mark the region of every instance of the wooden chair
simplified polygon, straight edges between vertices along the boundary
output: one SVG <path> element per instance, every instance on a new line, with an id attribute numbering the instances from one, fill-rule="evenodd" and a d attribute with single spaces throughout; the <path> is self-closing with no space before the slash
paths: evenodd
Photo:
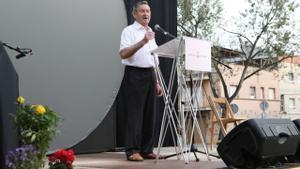
<path id="1" fill-rule="evenodd" d="M 207 96 L 208 100 L 209 103 L 212 110 L 210 123 L 211 125 L 210 132 L 211 134 L 210 139 L 211 149 L 213 148 L 215 131 L 215 126 L 217 123 L 220 127 L 221 132 L 223 136 L 223 137 L 227 134 L 227 130 L 228 124 L 233 123 L 235 127 L 236 126 L 240 123 L 241 120 L 245 120 L 241 118 L 236 118 L 235 119 L 234 114 L 228 101 L 226 98 L 214 98 L 210 96 Z"/>

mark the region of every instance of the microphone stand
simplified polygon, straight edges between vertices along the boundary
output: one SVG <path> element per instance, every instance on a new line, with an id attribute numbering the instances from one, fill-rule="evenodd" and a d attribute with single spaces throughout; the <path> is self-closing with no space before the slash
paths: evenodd
<path id="1" fill-rule="evenodd" d="M 22 57 L 26 56 L 28 54 L 32 55 L 32 49 L 28 48 L 21 48 L 17 47 L 15 48 L 11 46 L 6 43 L 2 43 L 3 45 L 4 46 L 11 50 L 15 51 L 19 54 L 17 56 L 16 54 L 16 59 L 20 59 Z"/>
<path id="2" fill-rule="evenodd" d="M 176 37 L 168 32 L 164 31 L 163 34 L 172 38 L 173 39 L 177 38 Z"/>

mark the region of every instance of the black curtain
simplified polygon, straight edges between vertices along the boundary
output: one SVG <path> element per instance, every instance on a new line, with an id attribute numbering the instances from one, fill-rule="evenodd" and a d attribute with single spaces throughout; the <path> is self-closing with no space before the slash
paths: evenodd
<path id="1" fill-rule="evenodd" d="M 177 35 L 177 0 L 148 0 L 148 2 L 151 8 L 151 12 L 152 16 L 151 21 L 149 25 L 153 28 L 154 24 L 158 24 L 163 28 L 170 33 L 175 36 Z M 124 0 L 125 5 L 127 13 L 127 19 L 128 25 L 132 24 L 134 22 L 134 18 L 132 16 L 132 8 L 135 3 L 140 1 L 142 0 Z M 156 37 L 157 44 L 160 45 L 170 40 L 170 38 L 158 32 L 157 31 Z"/>
<path id="2" fill-rule="evenodd" d="M 16 113 L 16 102 L 18 95 L 19 91 L 18 82 L 18 76 L 10 59 L 1 41 L 0 43 L 0 169 L 5 168 L 5 156 L 9 150 L 13 150 L 18 146 L 17 133 L 13 123 L 12 115 Z"/>
<path id="3" fill-rule="evenodd" d="M 153 28 L 154 24 L 158 24 L 172 35 L 177 36 L 177 0 L 147 0 L 151 8 L 152 17 L 149 25 Z M 125 132 L 124 115 L 122 112 L 122 110 L 125 105 L 118 101 L 120 96 L 118 94 L 117 100 L 118 104 L 117 105 L 117 147 L 123 147 L 124 145 Z M 160 67 L 165 79 L 167 83 L 169 80 L 172 64 L 172 60 L 170 59 L 160 58 Z M 158 113 L 156 130 L 157 142 L 159 134 L 161 122 L 164 109 L 164 103 L 161 97 L 158 101 L 157 107 Z M 127 18 L 128 24 L 132 24 L 134 20 L 132 16 L 132 8 L 134 4 L 141 0 L 124 0 L 125 5 L 127 12 Z M 156 41 L 158 45 L 160 45 L 172 39 L 166 36 L 159 32 L 156 32 Z M 168 133 L 165 139 L 164 145 L 172 145 L 173 143 L 170 133 Z M 178 85 L 174 83 L 175 87 Z"/>

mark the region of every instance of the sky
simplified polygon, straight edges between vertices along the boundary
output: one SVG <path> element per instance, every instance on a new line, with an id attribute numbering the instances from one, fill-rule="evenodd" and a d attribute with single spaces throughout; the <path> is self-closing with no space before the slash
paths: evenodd
<path id="1" fill-rule="evenodd" d="M 247 4 L 246 0 L 222 0 L 224 4 L 224 9 L 223 7 L 224 13 L 224 19 L 227 20 L 232 21 L 231 17 L 232 18 L 235 16 L 239 16 L 239 12 L 246 8 L 247 7 L 246 3 Z M 296 23 L 296 27 L 300 32 L 300 8 L 299 6 L 296 10 L 294 15 Z M 222 43 L 222 44 L 226 46 L 227 47 L 233 47 L 229 44 L 226 44 Z M 231 37 L 229 37 L 225 38 L 223 34 L 222 37 L 221 42 L 222 42 L 222 39 L 226 39 Z M 226 24 L 229 25 L 231 24 Z"/>
<path id="2" fill-rule="evenodd" d="M 238 14 L 238 13 L 241 9 L 240 7 L 244 8 L 245 6 L 245 2 L 242 0 L 223 0 L 224 6 L 224 10 L 226 14 L 226 15 L 231 16 L 235 15 L 233 14 Z"/>
<path id="3" fill-rule="evenodd" d="M 246 7 L 246 1 L 244 0 L 222 0 L 224 4 L 224 13 L 227 17 L 231 17 L 235 15 L 238 15 L 240 11 Z M 300 7 L 298 7 L 295 12 L 295 18 L 298 22 L 299 27 L 300 26 L 299 21 L 300 23 Z"/>

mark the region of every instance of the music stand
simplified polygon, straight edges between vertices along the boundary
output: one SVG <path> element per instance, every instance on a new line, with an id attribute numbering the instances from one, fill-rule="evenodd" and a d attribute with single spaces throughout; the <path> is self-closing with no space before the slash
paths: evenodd
<path id="1" fill-rule="evenodd" d="M 175 150 L 178 159 L 183 158 L 187 164 L 189 161 L 189 157 L 185 155 L 187 152 L 191 152 L 192 138 L 188 144 L 187 139 L 188 137 L 186 129 L 186 120 L 189 115 L 192 119 L 192 127 L 191 136 L 193 136 L 196 129 L 200 137 L 208 160 L 210 159 L 207 146 L 196 116 L 196 110 L 193 104 L 193 100 L 198 104 L 202 98 L 197 97 L 195 94 L 189 95 L 188 88 L 186 81 L 186 73 L 191 72 L 196 73 L 199 77 L 198 81 L 200 84 L 200 91 L 202 87 L 203 73 L 205 71 L 210 71 L 211 67 L 211 46 L 209 42 L 187 37 L 178 37 L 164 44 L 152 51 L 152 54 L 161 57 L 172 58 L 173 60 L 169 82 L 167 87 L 157 62 L 155 69 L 158 78 L 163 91 L 163 97 L 165 105 L 159 137 L 157 157 L 159 157 L 161 147 L 165 137 L 168 127 L 170 127 Z M 177 72 L 177 76 L 178 88 L 173 89 L 173 85 L 176 77 Z M 178 116 L 175 107 L 177 98 L 178 100 Z M 170 97 L 173 90 L 175 90 L 175 98 Z M 181 101 L 185 98 L 184 106 Z M 199 63 L 199 61 L 206 61 L 203 63 Z M 185 113 L 186 108 L 189 110 Z M 171 127 L 175 129 L 173 131 Z"/>

